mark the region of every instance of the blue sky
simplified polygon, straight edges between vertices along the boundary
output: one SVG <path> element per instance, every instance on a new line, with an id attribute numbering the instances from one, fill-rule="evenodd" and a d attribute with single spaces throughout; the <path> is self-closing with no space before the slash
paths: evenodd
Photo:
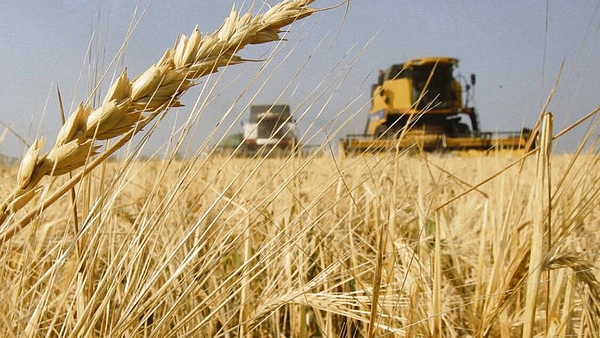
<path id="1" fill-rule="evenodd" d="M 235 115 L 251 103 L 285 102 L 304 115 L 299 122 L 299 129 L 320 139 L 332 133 L 348 116 L 359 115 L 344 127 L 340 134 L 361 132 L 365 124 L 371 85 L 375 80 L 378 70 L 411 58 L 436 55 L 451 56 L 460 59 L 459 73 L 466 75 L 476 73 L 478 78 L 474 102 L 479 111 L 482 127 L 486 130 L 517 130 L 534 124 L 564 61 L 564 66 L 550 110 L 555 114 L 556 130 L 561 129 L 600 105 L 600 47 L 598 43 L 600 26 L 599 1 L 506 1 L 501 3 L 477 1 L 446 1 L 352 0 L 344 21 L 344 7 L 319 13 L 289 28 L 286 43 L 250 47 L 240 53 L 244 58 L 267 59 L 269 51 L 275 49 L 276 54 L 258 76 L 263 63 L 252 63 L 234 66 L 220 73 L 222 77 L 205 79 L 183 99 L 186 107 L 173 110 L 153 136 L 148 151 L 166 142 L 174 126 L 181 124 L 198 98 L 209 101 L 189 143 L 190 148 L 199 146 L 230 107 Z M 148 1 L 100 0 L 13 0 L 0 3 L 0 120 L 29 142 L 38 134 L 45 135 L 51 144 L 60 126 L 55 86 L 60 85 L 66 108 L 86 97 L 90 84 L 96 82 L 95 75 L 109 69 L 102 85 L 107 86 L 113 73 L 127 67 L 131 79 L 155 62 L 174 42 L 179 34 L 189 34 L 196 24 L 203 33 L 210 33 L 218 27 L 234 5 L 248 10 L 251 1 L 153 0 L 130 38 L 124 56 L 109 68 L 110 63 L 124 40 L 133 17 L 138 17 Z M 0 148 L 0 153 L 19 156 L 23 153 L 23 143 L 10 133 Z M 559 150 L 568 151 L 576 145 L 584 130 L 580 128 L 558 143 Z M 327 7 L 337 4 L 336 0 L 317 0 L 312 6 Z M 225 119 L 225 124 L 236 123 L 235 131 L 241 130 L 232 116 Z M 254 12 L 261 11 L 261 2 L 255 2 Z M 216 88 L 210 95 L 203 85 Z M 89 45 L 93 58 L 86 58 Z M 341 117 L 328 124 L 339 112 Z"/>

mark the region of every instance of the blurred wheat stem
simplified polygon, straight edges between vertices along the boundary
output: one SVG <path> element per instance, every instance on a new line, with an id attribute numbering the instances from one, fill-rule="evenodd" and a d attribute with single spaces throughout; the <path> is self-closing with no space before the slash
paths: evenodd
<path id="1" fill-rule="evenodd" d="M 80 104 L 67 120 L 59 132 L 53 148 L 47 154 L 40 154 L 45 141 L 41 136 L 37 138 L 24 156 L 17 174 L 17 185 L 13 192 L 0 204 L 0 224 L 4 223 L 9 216 L 19 210 L 35 197 L 40 190 L 38 185 L 43 177 L 63 175 L 85 166 L 93 156 L 97 155 L 102 151 L 96 141 L 122 137 L 129 140 L 156 116 L 172 107 L 180 106 L 179 97 L 187 90 L 196 84 L 195 79 L 217 72 L 220 67 L 237 64 L 246 60 L 235 54 L 248 45 L 279 41 L 282 28 L 317 11 L 307 6 L 315 0 L 299 0 L 295 1 L 283 1 L 273 6 L 264 13 L 254 16 L 249 11 L 242 15 L 233 9 L 220 28 L 211 34 L 203 36 L 196 27 L 189 37 L 182 35 L 172 49 L 167 50 L 161 59 L 140 75 L 130 81 L 125 69 L 111 86 L 100 107 L 94 108 Z M 112 147 L 103 151 L 115 153 L 118 148 Z"/>
<path id="2" fill-rule="evenodd" d="M 540 285 L 543 259 L 546 254 L 547 247 L 544 247 L 544 238 L 550 235 L 549 222 L 546 212 L 551 213 L 545 210 L 550 209 L 550 198 L 545 199 L 545 195 L 549 188 L 550 184 L 550 160 L 552 152 L 553 118 L 552 113 L 544 113 L 541 124 L 542 128 L 540 135 L 540 151 L 538 154 L 538 160 L 535 184 L 534 197 L 531 211 L 533 216 L 532 227 L 530 255 L 528 269 L 528 277 L 526 293 L 525 306 L 523 317 L 524 328 L 523 329 L 523 338 L 530 338 L 534 336 L 534 332 L 537 306 L 538 300 L 538 292 Z"/>

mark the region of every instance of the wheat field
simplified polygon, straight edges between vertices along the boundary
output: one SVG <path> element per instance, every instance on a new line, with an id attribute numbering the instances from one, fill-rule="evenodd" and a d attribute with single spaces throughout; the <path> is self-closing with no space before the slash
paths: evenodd
<path id="1" fill-rule="evenodd" d="M 540 114 L 538 147 L 528 153 L 494 152 L 474 156 L 452 153 L 423 153 L 412 150 L 340 158 L 331 149 L 339 129 L 312 152 L 269 157 L 242 157 L 220 154 L 208 143 L 180 158 L 181 140 L 176 140 L 165 157 L 145 159 L 140 154 L 146 142 L 169 109 L 180 105 L 179 98 L 202 78 L 222 68 L 247 61 L 237 54 L 246 46 L 280 41 L 283 28 L 315 13 L 310 0 L 284 1 L 261 14 L 233 12 L 214 34 L 201 34 L 198 29 L 180 39 L 148 70 L 131 79 L 125 70 L 115 70 L 114 81 L 95 107 L 83 101 L 65 120 L 54 142 L 44 143 L 52 136 L 36 136 L 17 167 L 0 167 L 0 251 L 0 337 L 535 337 L 597 337 L 600 333 L 600 257 L 596 246 L 600 239 L 600 172 L 596 125 L 592 125 L 573 154 L 553 154 L 553 142 L 569 131 L 554 131 L 551 114 Z M 194 110 L 182 130 L 192 130 L 201 116 L 202 109 Z M 598 108 L 585 117 L 594 118 Z"/>
<path id="2" fill-rule="evenodd" d="M 545 218 L 544 252 L 533 326 L 536 335 L 593 337 L 598 331 L 600 285 L 597 280 L 599 195 L 598 157 L 590 155 L 552 157 L 551 205 L 536 198 L 536 161 L 528 159 L 521 170 L 516 165 L 470 193 L 446 205 L 448 201 L 505 168 L 515 158 L 500 156 L 466 158 L 434 155 L 420 157 L 388 154 L 379 158 L 357 158 L 340 162 L 331 157 L 276 159 L 231 159 L 217 156 L 195 161 L 151 161 L 126 164 L 110 163 L 88 177 L 74 203 L 68 195 L 36 217 L 30 225 L 2 246 L 2 336 L 146 336 L 169 337 L 198 336 L 249 336 L 366 337 L 373 317 L 373 336 L 456 337 L 472 336 L 511 337 L 521 336 L 533 226 L 538 212 Z M 73 210 L 77 210 L 78 220 L 74 222 Z M 5 170 L 6 179 L 15 174 Z"/>

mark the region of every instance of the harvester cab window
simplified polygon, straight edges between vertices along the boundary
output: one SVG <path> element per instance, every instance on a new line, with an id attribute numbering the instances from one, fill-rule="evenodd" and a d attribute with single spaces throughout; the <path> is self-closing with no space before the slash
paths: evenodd
<path id="1" fill-rule="evenodd" d="M 419 66 L 413 68 L 412 77 L 413 86 L 412 98 L 413 102 L 417 102 L 422 94 L 423 96 L 418 103 L 417 109 L 423 109 L 428 106 L 432 105 L 437 108 L 444 108 L 451 107 L 456 100 L 456 94 L 453 89 L 453 67 L 449 64 L 438 64 L 435 68 L 431 65 Z M 426 88 L 425 87 L 430 76 L 432 76 Z M 424 89 L 425 93 L 423 94 Z"/>
<path id="2" fill-rule="evenodd" d="M 397 65 L 392 65 L 387 71 L 385 76 L 385 80 L 394 80 L 405 77 L 407 76 L 406 71 L 407 70 L 403 69 L 404 65 L 402 64 L 395 64 Z"/>

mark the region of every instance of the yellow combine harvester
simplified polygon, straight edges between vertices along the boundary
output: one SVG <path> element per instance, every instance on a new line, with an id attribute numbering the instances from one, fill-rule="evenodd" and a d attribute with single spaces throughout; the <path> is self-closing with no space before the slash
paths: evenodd
<path id="1" fill-rule="evenodd" d="M 380 72 L 378 82 L 372 86 L 372 104 L 364 134 L 347 136 L 340 140 L 340 151 L 341 155 L 370 152 L 382 152 L 391 150 L 412 148 L 427 151 L 463 151 L 470 150 L 489 151 L 495 149 L 525 149 L 532 134 L 527 128 L 519 132 L 480 132 L 477 112 L 474 107 L 468 107 L 468 100 L 471 88 L 475 85 L 475 76 L 471 74 L 470 83 L 464 84 L 465 99 L 463 104 L 463 87 L 454 74 L 454 70 L 458 63 L 458 59 L 443 57 L 427 57 L 408 61 L 402 64 L 393 65 L 385 71 Z"/>

